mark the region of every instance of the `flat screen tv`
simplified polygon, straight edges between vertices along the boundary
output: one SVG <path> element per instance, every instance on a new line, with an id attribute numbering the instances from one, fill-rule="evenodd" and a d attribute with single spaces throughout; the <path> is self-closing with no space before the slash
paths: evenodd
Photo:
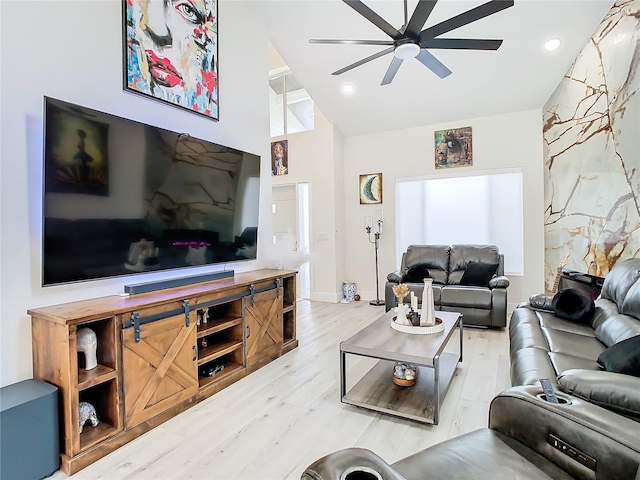
<path id="1" fill-rule="evenodd" d="M 45 96 L 44 106 L 43 286 L 173 269 L 179 269 L 256 259 L 260 180 L 260 156 L 193 137 L 187 133 L 170 131 Z"/>

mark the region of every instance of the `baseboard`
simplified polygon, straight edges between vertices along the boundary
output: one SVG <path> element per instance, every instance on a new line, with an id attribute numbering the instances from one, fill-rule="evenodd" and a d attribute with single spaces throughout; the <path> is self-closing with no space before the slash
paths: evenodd
<path id="1" fill-rule="evenodd" d="M 317 301 L 329 303 L 337 303 L 343 298 L 341 294 L 339 295 L 334 293 L 312 292 L 310 298 L 313 301 Z"/>

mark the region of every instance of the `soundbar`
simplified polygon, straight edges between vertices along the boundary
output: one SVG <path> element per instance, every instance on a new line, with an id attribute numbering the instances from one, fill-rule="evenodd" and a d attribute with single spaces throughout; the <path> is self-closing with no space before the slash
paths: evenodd
<path id="1" fill-rule="evenodd" d="M 125 294 L 132 295 L 157 291 L 165 289 L 174 288 L 193 284 L 207 282 L 235 276 L 234 275 L 234 270 L 226 270 L 218 272 L 212 273 L 178 278 L 145 283 L 125 285 L 124 290 Z"/>

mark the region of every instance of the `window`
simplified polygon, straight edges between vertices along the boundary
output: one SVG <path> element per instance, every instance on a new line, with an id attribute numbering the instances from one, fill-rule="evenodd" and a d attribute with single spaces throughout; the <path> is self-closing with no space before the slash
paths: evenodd
<path id="1" fill-rule="evenodd" d="M 408 245 L 415 244 L 496 244 L 505 259 L 505 274 L 523 274 L 523 223 L 522 172 L 519 168 L 467 176 L 397 179 L 396 190 L 396 253 L 398 266 Z"/>
<path id="2" fill-rule="evenodd" d="M 271 137 L 279 136 L 314 129 L 314 102 L 292 73 L 279 73 L 271 76 L 269 81 Z"/>

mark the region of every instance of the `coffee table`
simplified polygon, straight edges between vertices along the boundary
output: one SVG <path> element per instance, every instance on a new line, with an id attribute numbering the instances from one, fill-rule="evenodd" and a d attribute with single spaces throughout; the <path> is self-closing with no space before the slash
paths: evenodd
<path id="1" fill-rule="evenodd" d="M 443 332 L 426 335 L 404 333 L 391 328 L 390 321 L 396 314 L 391 310 L 383 316 L 348 339 L 340 343 L 340 386 L 341 402 L 348 404 L 429 424 L 438 425 L 440 407 L 459 362 L 462 362 L 463 338 L 462 314 L 453 312 L 437 311 L 436 316 L 442 319 L 445 326 Z M 380 360 L 353 386 L 347 392 L 346 361 L 347 354 L 373 358 Z M 406 387 L 395 385 L 392 381 L 394 362 L 410 363 L 417 366 L 417 381 L 414 386 Z M 460 354 L 443 352 L 457 326 L 459 328 L 460 338 Z"/>

